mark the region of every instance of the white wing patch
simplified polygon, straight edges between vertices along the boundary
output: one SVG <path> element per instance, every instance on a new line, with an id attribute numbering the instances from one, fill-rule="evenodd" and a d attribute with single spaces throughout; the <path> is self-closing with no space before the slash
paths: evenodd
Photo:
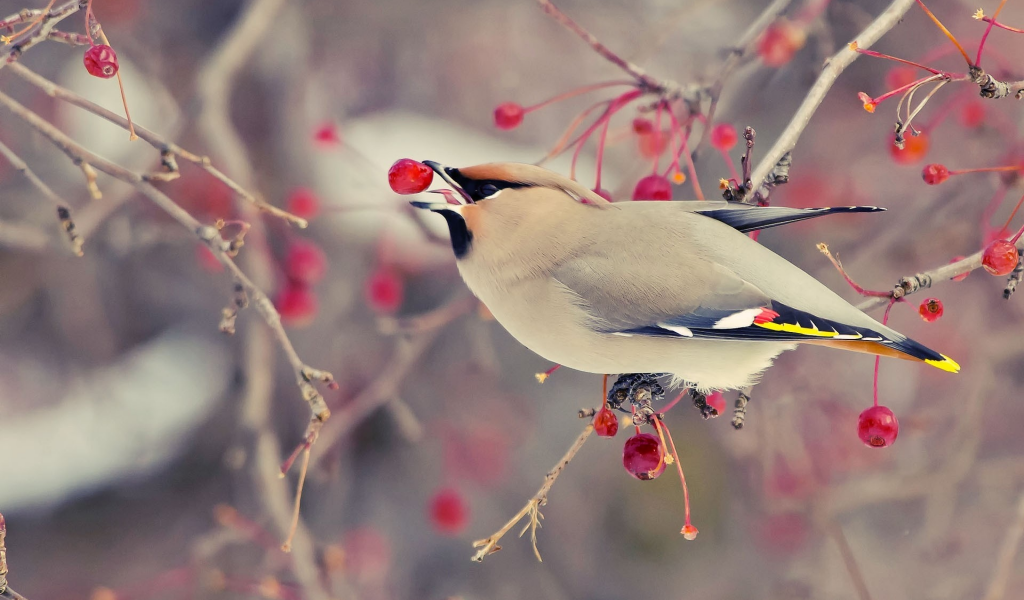
<path id="1" fill-rule="evenodd" d="M 719 320 L 711 327 L 714 329 L 734 329 L 747 327 L 752 325 L 755 318 L 762 312 L 763 308 L 753 308 L 734 313 Z"/>
<path id="2" fill-rule="evenodd" d="M 665 329 L 673 332 L 684 337 L 693 337 L 692 331 L 688 328 L 680 326 L 676 326 L 670 325 L 666 323 L 657 323 L 657 326 L 663 329 Z"/>

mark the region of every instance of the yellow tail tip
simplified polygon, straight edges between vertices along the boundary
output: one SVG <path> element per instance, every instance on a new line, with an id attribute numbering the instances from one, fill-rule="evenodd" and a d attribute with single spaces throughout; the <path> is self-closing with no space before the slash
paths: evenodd
<path id="1" fill-rule="evenodd" d="M 945 355 L 941 355 L 944 360 L 925 360 L 926 363 L 942 370 L 953 373 L 958 373 L 960 370 L 960 365 L 955 361 Z"/>

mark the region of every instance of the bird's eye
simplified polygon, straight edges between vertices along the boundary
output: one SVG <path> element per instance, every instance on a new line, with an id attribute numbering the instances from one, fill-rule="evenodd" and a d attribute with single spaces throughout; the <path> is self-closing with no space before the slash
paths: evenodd
<path id="1" fill-rule="evenodd" d="M 485 183 L 478 188 L 478 194 L 480 199 L 484 199 L 492 197 L 500 191 L 498 187 L 490 183 Z"/>

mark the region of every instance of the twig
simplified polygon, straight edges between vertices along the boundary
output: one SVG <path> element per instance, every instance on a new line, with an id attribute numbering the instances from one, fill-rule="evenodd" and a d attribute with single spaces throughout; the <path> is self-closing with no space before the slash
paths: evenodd
<path id="1" fill-rule="evenodd" d="M 1003 294 L 1004 299 L 1009 299 L 1024 278 L 1024 261 L 1018 260 L 1018 263 L 1009 277 L 1005 288 Z"/>
<path id="2" fill-rule="evenodd" d="M 74 221 L 72 220 L 70 208 L 55 192 L 32 171 L 25 162 L 4 143 L 0 142 L 0 152 L 12 165 L 18 171 L 49 200 L 55 205 L 59 222 L 72 251 L 76 256 L 83 256 L 83 240 L 76 231 Z"/>
<path id="3" fill-rule="evenodd" d="M 187 150 L 138 124 L 134 124 L 134 130 L 138 137 L 163 154 L 168 154 L 179 157 L 201 168 L 220 181 L 240 197 L 262 211 L 304 228 L 308 225 L 306 220 L 265 202 L 249 192 L 241 185 L 213 166 L 209 157 L 198 155 Z M 68 102 L 128 130 L 129 122 L 123 117 L 86 99 L 79 95 L 43 77 L 23 65 L 16 63 L 9 66 L 11 71 L 29 83 L 39 88 L 51 97 Z M 165 167 L 170 172 L 176 172 L 176 165 L 165 158 Z M 167 178 L 150 174 L 146 179 L 162 179 Z"/>
<path id="4" fill-rule="evenodd" d="M 807 94 L 797 111 L 776 142 L 754 170 L 751 179 L 755 182 L 763 181 L 783 156 L 793 150 L 800 136 L 828 92 L 841 73 L 858 57 L 858 53 L 848 47 L 844 47 L 829 59 L 822 72 Z M 902 17 L 914 4 L 914 0 L 896 0 L 855 38 L 859 48 L 868 48 L 899 22 Z"/>
<path id="5" fill-rule="evenodd" d="M 846 568 L 850 576 L 855 589 L 860 600 L 871 600 L 871 596 L 857 562 L 842 530 L 841 526 L 837 523 L 833 522 L 827 527 L 829 535 L 833 538 L 839 550 Z"/>
<path id="6" fill-rule="evenodd" d="M 984 600 L 1000 600 L 1004 597 L 1008 581 L 1015 571 L 1013 568 L 1015 559 L 1024 536 L 1024 494 L 1022 494 L 1018 503 L 1016 517 L 1014 521 L 1006 532 Z"/>
<path id="7" fill-rule="evenodd" d="M 539 521 L 542 517 L 539 509 L 546 504 L 549 491 L 560 474 L 578 452 L 594 430 L 593 422 L 589 422 L 556 465 L 546 474 L 544 482 L 537 492 L 523 507 L 519 512 L 497 531 L 489 537 L 474 542 L 472 546 L 478 550 L 472 557 L 473 561 L 480 562 L 485 557 L 501 549 L 498 543 L 505 534 L 514 527 L 524 518 L 528 516 L 530 520 L 520 534 L 521 537 L 528 528 L 531 532 L 531 538 L 533 549 L 538 561 L 542 560 L 537 546 L 536 531 L 540 525 Z"/>
<path id="8" fill-rule="evenodd" d="M 88 0 L 71 0 L 63 5 L 41 16 L 40 20 L 33 26 L 33 33 L 28 37 L 12 46 L 5 59 L 0 60 L 0 69 L 14 63 L 31 47 L 49 38 L 50 32 L 64 19 L 84 8 Z"/>

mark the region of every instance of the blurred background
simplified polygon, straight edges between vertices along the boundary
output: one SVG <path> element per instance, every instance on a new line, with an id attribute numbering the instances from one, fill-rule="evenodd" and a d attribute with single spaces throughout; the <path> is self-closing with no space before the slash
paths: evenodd
<path id="1" fill-rule="evenodd" d="M 901 420 L 899 440 L 891 449 L 870 449 L 856 437 L 857 415 L 872 403 L 872 358 L 807 347 L 784 355 L 756 387 L 742 431 L 723 418 L 704 421 L 686 400 L 668 414 L 690 489 L 698 540 L 684 541 L 682 493 L 671 471 L 650 483 L 633 479 L 620 465 L 626 427 L 611 439 L 591 437 L 551 489 L 538 542 L 542 563 L 515 528 L 482 564 L 473 563 L 471 542 L 494 532 L 526 502 L 585 425 L 576 412 L 601 402 L 601 377 L 559 369 L 541 386 L 533 376 L 553 366 L 518 344 L 470 297 L 459 279 L 441 218 L 415 213 L 387 187 L 386 169 L 400 157 L 457 165 L 542 159 L 581 109 L 612 94 L 603 90 L 534 110 L 511 132 L 494 128 L 493 108 L 506 101 L 529 106 L 571 89 L 624 76 L 528 0 L 393 0 L 219 1 L 93 0 L 93 10 L 116 52 L 133 120 L 200 155 L 270 203 L 310 217 L 307 230 L 255 213 L 204 170 L 179 159 L 181 178 L 156 185 L 202 222 L 242 220 L 252 224 L 238 262 L 276 303 L 299 356 L 311 366 L 333 372 L 340 389 L 320 388 L 334 414 L 313 454 L 294 553 L 281 553 L 298 470 L 279 480 L 278 464 L 300 443 L 310 415 L 282 352 L 254 308 L 241 312 L 234 337 L 217 331 L 233 282 L 194 236 L 125 184 L 101 175 L 102 200 L 90 199 L 80 170 L 12 112 L 0 109 L 0 138 L 74 209 L 85 256 L 71 255 L 47 201 L 7 160 L 0 163 L 0 509 L 6 518 L 11 586 L 31 600 L 190 598 L 677 598 L 864 598 L 858 580 L 877 598 L 999 598 L 1024 598 L 1024 558 L 1008 553 L 1024 524 L 1024 439 L 1022 298 L 1002 299 L 1006 280 L 978 270 L 961 282 L 941 281 L 892 309 L 890 326 L 956 359 L 964 369 L 958 377 L 910 362 L 882 360 L 878 394 Z M 889 212 L 818 220 L 764 232 L 759 240 L 852 300 L 857 297 L 814 245 L 826 241 L 858 283 L 874 290 L 980 250 L 1004 225 L 1023 190 L 1017 174 L 970 173 L 930 187 L 920 177 L 926 162 L 959 169 L 1021 163 L 1021 111 L 1012 100 L 982 101 L 971 85 L 947 85 L 915 120 L 923 135 L 898 156 L 890 143 L 897 97 L 866 113 L 856 93 L 877 96 L 907 81 L 896 64 L 863 56 L 840 77 L 795 149 L 790 183 L 772 193 L 774 205 L 880 204 Z M 557 5 L 619 53 L 658 77 L 685 83 L 715 83 L 730 49 L 769 5 L 768 0 L 562 0 Z M 870 23 L 886 1 L 776 2 L 788 24 L 780 50 L 755 40 L 726 80 L 713 122 L 756 129 L 755 163 L 780 134 L 828 57 Z M 99 155 L 142 173 L 159 169 L 160 153 L 95 115 L 53 98 L 5 68 L 0 89 Z M 121 115 L 117 80 L 94 78 L 82 66 L 83 49 L 50 41 L 26 51 L 20 64 Z M 602 185 L 622 201 L 651 167 L 630 107 L 610 125 Z M 952 71 L 964 70 L 955 49 L 915 6 L 875 49 Z M 971 2 L 937 0 L 928 4 L 973 53 L 984 29 Z M 1016 80 L 1024 36 L 994 29 L 983 62 L 992 73 Z M 695 152 L 700 183 L 710 198 L 730 171 L 721 154 L 705 142 Z M 581 152 L 577 176 L 590 185 L 595 163 L 593 142 Z M 945 315 L 929 324 L 917 312 L 928 296 L 942 300 Z M 1010 2 L 998 20 L 1024 27 L 1024 6 Z M 46 4 L 0 0 L 0 16 Z M 81 12 L 59 24 L 62 31 L 84 32 Z M 693 197 L 690 180 L 675 188 L 675 198 Z M 549 164 L 568 174 L 569 158 Z"/>

